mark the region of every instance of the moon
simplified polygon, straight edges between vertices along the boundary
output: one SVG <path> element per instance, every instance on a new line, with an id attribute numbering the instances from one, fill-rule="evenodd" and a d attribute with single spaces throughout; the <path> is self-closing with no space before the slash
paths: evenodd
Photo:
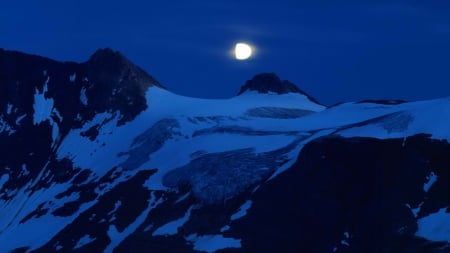
<path id="1" fill-rule="evenodd" d="M 235 46 L 234 50 L 235 58 L 238 60 L 247 60 L 252 54 L 252 47 L 249 45 L 245 43 L 237 43 Z"/>

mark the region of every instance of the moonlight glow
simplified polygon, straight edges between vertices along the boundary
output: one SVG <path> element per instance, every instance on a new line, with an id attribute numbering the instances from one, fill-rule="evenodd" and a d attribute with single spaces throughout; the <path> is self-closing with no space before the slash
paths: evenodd
<path id="1" fill-rule="evenodd" d="M 237 43 L 235 46 L 235 51 L 234 49 L 235 57 L 238 60 L 245 60 L 249 58 L 252 54 L 252 49 L 248 44 L 242 43 Z"/>

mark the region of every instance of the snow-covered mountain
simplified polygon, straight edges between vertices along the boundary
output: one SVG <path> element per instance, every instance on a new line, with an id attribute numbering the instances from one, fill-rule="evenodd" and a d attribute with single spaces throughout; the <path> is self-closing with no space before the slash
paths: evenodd
<path id="1" fill-rule="evenodd" d="M 0 252 L 359 252 L 450 252 L 450 98 L 414 102 L 394 101 L 366 101 L 346 103 L 327 108 L 293 84 L 270 73 L 257 75 L 246 83 L 235 97 L 227 99 L 198 99 L 173 94 L 118 52 L 107 49 L 99 50 L 85 63 L 59 62 L 37 56 L 0 49 Z"/>

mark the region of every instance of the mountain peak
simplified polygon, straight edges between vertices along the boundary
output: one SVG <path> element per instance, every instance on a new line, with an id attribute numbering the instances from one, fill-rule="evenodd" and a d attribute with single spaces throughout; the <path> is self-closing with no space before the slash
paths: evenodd
<path id="1" fill-rule="evenodd" d="M 310 100 L 316 103 L 320 104 L 318 101 L 299 88 L 293 83 L 289 81 L 285 80 L 281 80 L 275 73 L 262 73 L 254 76 L 251 80 L 247 80 L 245 84 L 241 88 L 238 94 L 238 96 L 248 91 L 255 91 L 259 93 L 269 93 L 271 92 L 279 94 L 296 93 L 304 95 Z"/>
<path id="2" fill-rule="evenodd" d="M 107 80 L 113 82 L 118 79 L 125 81 L 137 81 L 145 86 L 153 86 L 163 87 L 156 80 L 139 67 L 134 64 L 124 56 L 121 52 L 113 50 L 109 48 L 102 49 L 98 49 L 89 59 L 85 64 L 87 65 L 89 70 L 98 75 L 100 72 L 100 77 L 105 77 L 117 79 L 115 80 Z"/>
<path id="3" fill-rule="evenodd" d="M 128 59 L 120 52 L 119 51 L 115 51 L 110 48 L 102 48 L 104 49 L 99 49 L 94 52 L 89 59 L 88 62 L 94 63 L 97 62 L 111 61 L 112 62 L 119 62 L 123 64 L 128 63 L 129 63 Z"/>
<path id="4" fill-rule="evenodd" d="M 112 108 L 119 108 L 134 112 L 123 118 L 124 121 L 132 119 L 136 114 L 146 108 L 147 104 L 145 96 L 147 89 L 152 86 L 164 88 L 157 80 L 129 60 L 121 53 L 108 48 L 99 49 L 90 57 L 88 61 L 82 64 L 91 85 L 89 87 L 87 94 L 95 94 L 96 100 L 90 105 L 95 108 L 96 106 Z"/>

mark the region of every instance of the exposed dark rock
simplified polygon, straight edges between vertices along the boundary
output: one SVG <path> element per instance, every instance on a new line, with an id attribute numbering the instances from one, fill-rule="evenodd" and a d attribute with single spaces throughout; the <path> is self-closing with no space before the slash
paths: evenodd
<path id="1" fill-rule="evenodd" d="M 359 103 L 373 103 L 377 104 L 392 105 L 396 105 L 404 103 L 406 103 L 409 101 L 396 99 L 388 100 L 381 100 L 369 99 L 365 99 L 367 100 L 363 100 L 356 102 Z"/>
<path id="2" fill-rule="evenodd" d="M 147 108 L 145 93 L 148 88 L 152 86 L 162 87 L 154 78 L 132 63 L 121 54 L 110 49 L 101 49 L 94 53 L 87 62 L 82 63 L 68 62 L 59 62 L 48 58 L 19 52 L 0 49 L 0 115 L 6 123 L 14 128 L 14 135 L 10 137 L 6 131 L 0 132 L 0 153 L 9 160 L 0 159 L 0 168 L 21 168 L 24 161 L 31 172 L 19 178 L 20 169 L 14 169 L 10 177 L 15 178 L 13 188 L 19 188 L 31 179 L 36 177 L 51 157 L 53 151 L 66 134 L 72 129 L 80 128 L 85 122 L 93 119 L 98 113 L 109 112 L 113 115 L 120 115 L 118 124 L 122 124 L 133 119 L 141 112 Z M 50 118 L 36 124 L 34 120 L 35 108 L 35 94 L 43 94 L 44 98 L 53 101 Z M 52 140 L 52 123 L 57 125 L 59 133 L 57 141 Z M 84 133 L 94 140 L 98 133 L 97 129 L 94 127 Z M 81 94 L 84 90 L 87 101 L 82 101 Z M 6 188 L 12 183 L 8 182 Z"/>
<path id="3" fill-rule="evenodd" d="M 304 147 L 295 165 L 284 173 L 261 187 L 252 198 L 253 204 L 247 215 L 233 223 L 229 234 L 234 237 L 243 238 L 243 252 L 271 252 L 275 251 L 292 252 L 331 252 L 336 246 L 336 252 L 366 252 L 370 253 L 409 252 L 448 252 L 449 248 L 445 248 L 446 243 L 428 244 L 414 236 L 417 229 L 416 219 L 407 205 L 415 208 L 424 201 L 419 217 L 435 212 L 439 209 L 450 205 L 449 177 L 450 163 L 450 145 L 445 142 L 434 141 L 424 136 L 416 136 L 407 139 L 404 144 L 402 139 L 381 140 L 369 138 L 354 138 L 326 137 L 311 142 Z M 424 193 L 423 186 L 426 176 L 432 171 L 439 176 L 434 192 Z M 349 238 L 345 238 L 345 232 L 349 232 Z M 342 245 L 341 240 L 347 242 Z"/>
<path id="4" fill-rule="evenodd" d="M 140 68 L 132 63 L 119 52 L 107 48 L 98 50 L 92 55 L 88 61 L 82 64 L 83 69 L 87 75 L 89 82 L 86 92 L 87 98 L 91 97 L 89 104 L 94 111 L 117 110 L 124 110 L 129 113 L 123 114 L 120 123 L 131 120 L 141 111 L 147 107 L 145 93 L 148 87 L 152 86 L 163 87 L 156 80 Z"/>
<path id="5" fill-rule="evenodd" d="M 298 109 L 289 108 L 275 107 L 259 107 L 255 108 L 252 108 L 248 110 L 246 114 L 249 116 L 254 117 L 266 118 L 285 119 L 292 119 L 302 117 L 310 114 L 314 112 L 313 111 Z"/>
<path id="6" fill-rule="evenodd" d="M 98 198 L 100 199 L 95 204 L 75 218 L 74 222 L 66 227 L 61 231 L 47 243 L 38 249 L 33 251 L 34 253 L 43 252 L 56 252 L 55 245 L 64 245 L 59 251 L 64 252 L 103 252 L 107 246 L 111 241 L 107 234 L 112 224 L 119 233 L 132 223 L 141 212 L 147 208 L 150 191 L 142 185 L 156 170 L 143 170 L 131 178 L 120 183 Z M 78 240 L 87 234 L 96 239 L 91 243 L 85 245 L 77 250 L 74 250 Z"/>
<path id="7" fill-rule="evenodd" d="M 285 80 L 281 80 L 275 73 L 263 73 L 254 76 L 251 80 L 247 80 L 245 84 L 243 85 L 238 93 L 240 95 L 247 91 L 255 91 L 261 93 L 267 93 L 271 92 L 279 94 L 296 93 L 304 95 L 310 100 L 315 103 L 320 104 L 318 101 L 300 89 L 294 84 L 290 82 Z"/>

